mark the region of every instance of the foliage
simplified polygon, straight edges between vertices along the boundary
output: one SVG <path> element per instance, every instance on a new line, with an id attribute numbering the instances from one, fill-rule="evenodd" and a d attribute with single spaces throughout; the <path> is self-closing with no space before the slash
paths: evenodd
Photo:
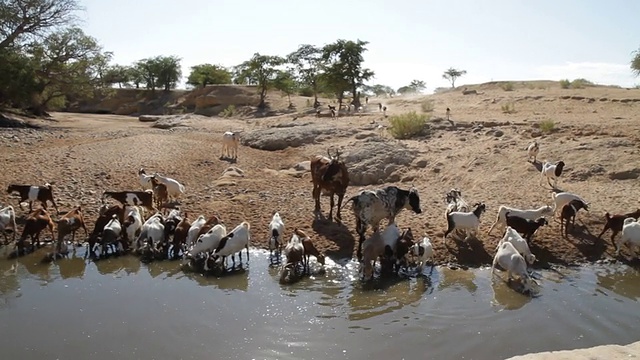
<path id="1" fill-rule="evenodd" d="M 322 50 L 322 58 L 325 63 L 325 75 L 324 79 L 337 96 L 340 103 L 345 91 L 350 91 L 353 96 L 353 103 L 356 107 L 360 106 L 359 94 L 358 89 L 362 87 L 364 83 L 374 77 L 374 72 L 361 66 L 364 62 L 363 53 L 367 51 L 366 46 L 369 42 L 360 40 L 355 41 L 348 41 L 340 39 L 334 43 L 325 45 Z"/>
<path id="2" fill-rule="evenodd" d="M 555 128 L 555 123 L 553 120 L 549 119 L 548 119 L 540 122 L 539 125 L 540 130 L 545 133 L 549 133 L 553 131 Z"/>
<path id="3" fill-rule="evenodd" d="M 571 81 L 567 79 L 560 80 L 560 84 L 561 88 L 566 89 L 572 88 L 573 89 L 580 89 L 591 86 L 592 86 L 596 85 L 592 82 L 583 78 L 578 78 Z"/>
<path id="4" fill-rule="evenodd" d="M 432 100 L 428 100 L 428 99 L 421 102 L 421 108 L 422 112 L 429 113 L 434 111 L 434 101 Z"/>
<path id="5" fill-rule="evenodd" d="M 292 105 L 290 96 L 296 89 L 296 82 L 293 74 L 291 71 L 287 71 L 279 70 L 276 75 L 273 84 L 274 88 L 283 92 L 287 95 L 290 107 Z"/>
<path id="6" fill-rule="evenodd" d="M 632 52 L 633 57 L 630 63 L 630 67 L 632 71 L 635 76 L 640 76 L 640 49 L 639 49 Z"/>
<path id="7" fill-rule="evenodd" d="M 391 96 L 396 94 L 395 90 L 389 86 L 377 84 L 370 87 L 370 91 L 375 95 L 378 96 Z"/>
<path id="8" fill-rule="evenodd" d="M 409 86 L 405 86 L 398 88 L 397 93 L 403 95 L 413 94 L 416 92 L 415 89 Z"/>
<path id="9" fill-rule="evenodd" d="M 321 80 L 324 64 L 322 56 L 322 49 L 308 44 L 302 44 L 298 49 L 287 56 L 286 61 L 294 67 L 291 71 L 294 78 L 299 83 L 298 87 L 305 90 L 305 96 L 314 96 L 314 103 L 317 102 L 318 95 L 322 90 L 323 83 Z"/>
<path id="10" fill-rule="evenodd" d="M 220 113 L 220 117 L 221 116 L 226 118 L 234 116 L 236 112 L 236 108 L 235 105 L 232 104 L 228 106 Z"/>
<path id="11" fill-rule="evenodd" d="M 206 63 L 206 64 L 197 65 L 192 67 L 186 83 L 197 88 L 198 86 L 205 87 L 211 84 L 228 84 L 232 83 L 232 75 L 230 71 L 223 66 Z"/>
<path id="12" fill-rule="evenodd" d="M 501 105 L 501 108 L 502 112 L 507 114 L 511 114 L 516 112 L 515 108 L 515 104 L 511 102 Z"/>
<path id="13" fill-rule="evenodd" d="M 466 74 L 468 72 L 465 70 L 459 70 L 452 67 L 448 69 L 443 73 L 442 77 L 450 82 L 452 88 L 455 88 L 455 81 L 460 77 Z"/>
<path id="14" fill-rule="evenodd" d="M 102 79 L 104 84 L 108 86 L 115 84 L 117 84 L 119 88 L 125 87 L 129 87 L 129 83 L 131 82 L 133 77 L 131 69 L 128 67 L 116 64 L 108 67 L 103 75 Z"/>
<path id="15" fill-rule="evenodd" d="M 562 89 L 568 89 L 570 87 L 571 83 L 571 81 L 567 79 L 563 79 L 559 81 L 560 85 Z"/>
<path id="16" fill-rule="evenodd" d="M 514 84 L 511 82 L 506 82 L 501 85 L 501 88 L 505 91 L 513 91 L 514 89 Z"/>
<path id="17" fill-rule="evenodd" d="M 421 80 L 413 80 L 409 85 L 409 87 L 414 89 L 416 93 L 419 93 L 426 89 L 426 82 L 425 82 Z"/>
<path id="18" fill-rule="evenodd" d="M 418 114 L 414 111 L 408 113 L 391 116 L 389 119 L 390 126 L 389 131 L 392 136 L 397 139 L 407 139 L 422 135 L 425 129 L 427 123 L 430 118 L 429 115 L 423 114 Z"/>
<path id="19" fill-rule="evenodd" d="M 262 55 L 258 53 L 254 53 L 253 57 L 239 65 L 235 67 L 236 76 L 235 83 L 242 84 L 254 84 L 258 85 L 260 96 L 260 102 L 258 107 L 263 108 L 267 106 L 265 101 L 268 89 L 273 87 L 275 78 L 278 72 L 277 67 L 283 64 L 285 61 L 282 57 Z"/>

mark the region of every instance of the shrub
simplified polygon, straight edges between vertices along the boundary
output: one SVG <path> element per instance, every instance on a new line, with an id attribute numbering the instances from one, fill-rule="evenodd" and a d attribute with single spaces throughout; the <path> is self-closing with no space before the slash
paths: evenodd
<path id="1" fill-rule="evenodd" d="M 408 139 L 412 137 L 418 136 L 423 134 L 427 122 L 430 118 L 430 116 L 425 114 L 419 114 L 414 111 L 408 113 L 391 116 L 389 119 L 390 124 L 389 131 L 392 136 L 397 139 Z"/>
<path id="2" fill-rule="evenodd" d="M 501 105 L 502 112 L 507 114 L 511 114 L 516 112 L 514 103 L 510 102 L 511 103 L 508 103 Z"/>
<path id="3" fill-rule="evenodd" d="M 568 79 L 562 79 L 564 80 L 560 80 L 559 82 L 562 89 L 568 89 L 570 87 L 571 83 Z"/>
<path id="4" fill-rule="evenodd" d="M 434 104 L 433 100 L 424 100 L 421 104 L 421 108 L 422 112 L 426 113 L 433 112 L 434 110 Z"/>
<path id="5" fill-rule="evenodd" d="M 540 122 L 539 125 L 540 130 L 545 133 L 549 133 L 553 131 L 555 128 L 555 123 L 553 120 L 549 119 L 548 119 Z"/>
<path id="6" fill-rule="evenodd" d="M 590 81 L 583 78 L 577 78 L 579 79 L 574 79 L 571 83 L 571 88 L 577 89 L 581 89 L 585 87 L 592 86 L 595 84 Z"/>
<path id="7" fill-rule="evenodd" d="M 514 89 L 514 84 L 511 82 L 506 82 L 501 85 L 501 88 L 505 91 L 513 91 Z"/>
<path id="8" fill-rule="evenodd" d="M 236 108 L 234 104 L 230 105 L 221 112 L 221 116 L 226 118 L 229 117 L 233 116 L 236 112 Z"/>

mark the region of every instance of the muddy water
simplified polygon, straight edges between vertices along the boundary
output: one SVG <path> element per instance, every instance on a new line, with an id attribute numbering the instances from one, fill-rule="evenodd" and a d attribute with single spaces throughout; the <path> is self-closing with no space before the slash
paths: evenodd
<path id="1" fill-rule="evenodd" d="M 437 268 L 428 276 L 378 284 L 366 289 L 358 282 L 355 263 L 333 264 L 325 274 L 307 278 L 294 285 L 279 285 L 277 270 L 269 267 L 266 252 L 254 251 L 247 268 L 220 279 L 182 273 L 177 262 L 142 264 L 132 256 L 92 263 L 75 256 L 49 265 L 37 264 L 43 252 L 16 260 L 0 260 L 0 347 L 3 359 L 183 359 L 498 359 L 531 352 L 578 348 L 610 343 L 625 344 L 640 339 L 637 330 L 640 323 L 640 276 L 636 270 L 622 267 L 566 269 L 539 273 L 540 297 L 529 298 L 516 293 L 498 278 L 491 281 L 489 269 L 466 271 Z"/>

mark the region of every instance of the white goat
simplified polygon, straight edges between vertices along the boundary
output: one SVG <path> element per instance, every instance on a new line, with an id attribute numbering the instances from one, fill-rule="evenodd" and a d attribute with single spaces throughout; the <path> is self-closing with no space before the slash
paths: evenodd
<path id="1" fill-rule="evenodd" d="M 161 221 L 161 218 L 155 216 L 149 219 L 151 220 L 147 227 L 147 235 L 148 243 L 153 246 L 156 246 L 156 244 L 165 242 L 165 237 L 164 226 Z"/>
<path id="2" fill-rule="evenodd" d="M 529 293 L 532 289 L 532 283 L 538 283 L 533 279 L 532 279 L 527 271 L 527 266 L 524 258 L 510 242 L 501 242 L 499 245 L 493 260 L 491 271 L 492 275 L 494 274 L 496 265 L 500 265 L 503 269 L 507 271 L 509 281 L 511 281 L 513 274 L 519 276 L 524 286 L 524 291 Z"/>
<path id="3" fill-rule="evenodd" d="M 481 203 L 478 203 L 473 211 L 469 212 L 462 212 L 456 211 L 445 214 L 446 216 L 448 227 L 444 234 L 443 239 L 446 243 L 446 237 L 455 229 L 465 230 L 467 234 L 466 240 L 471 233 L 475 237 L 480 224 L 480 217 L 485 212 L 486 208 L 485 204 Z"/>
<path id="4" fill-rule="evenodd" d="M 207 220 L 204 215 L 200 215 L 191 225 L 188 231 L 187 238 L 185 242 L 185 249 L 189 249 L 192 245 L 198 239 L 196 238 L 201 228 L 203 227 Z"/>
<path id="5" fill-rule="evenodd" d="M 525 219 L 535 221 L 539 218 L 545 216 L 550 216 L 554 214 L 554 208 L 548 205 L 542 206 L 536 209 L 531 209 L 523 210 L 506 206 L 504 205 L 499 206 L 495 221 L 492 225 L 487 234 L 489 235 L 492 231 L 496 225 L 500 224 L 502 229 L 507 225 L 506 214 L 509 213 L 509 216 L 512 217 L 516 216 Z"/>
<path id="6" fill-rule="evenodd" d="M 531 265 L 535 262 L 536 258 L 531 252 L 526 240 L 515 230 L 509 226 L 507 226 L 503 238 L 498 242 L 498 247 L 504 242 L 510 242 L 518 251 L 525 259 L 527 263 Z"/>
<path id="7" fill-rule="evenodd" d="M 415 244 L 410 247 L 410 253 L 414 256 L 418 258 L 418 270 L 421 274 L 424 264 L 429 260 L 432 259 L 434 253 L 432 244 L 429 238 L 426 235 L 421 242 Z M 433 268 L 433 261 L 432 263 L 432 270 Z"/>
<path id="8" fill-rule="evenodd" d="M 126 232 L 127 240 L 134 242 L 133 247 L 135 249 L 137 249 L 137 241 L 134 241 L 139 233 L 142 229 L 143 224 L 141 212 L 139 207 L 135 206 L 125 206 L 125 214 L 127 214 L 125 218 L 125 223 L 130 222 L 126 228 Z M 131 218 L 129 221 L 129 216 Z"/>
<path id="9" fill-rule="evenodd" d="M 102 239 L 101 243 L 96 243 L 91 251 L 95 251 L 99 247 L 101 255 L 107 253 L 105 248 L 112 244 L 117 243 L 117 251 L 124 251 L 122 244 L 119 239 L 121 235 L 122 227 L 117 215 L 113 214 L 112 218 L 104 227 L 102 233 Z"/>
<path id="10" fill-rule="evenodd" d="M 533 158 L 532 162 L 535 163 L 537 162 L 537 156 L 539 152 L 539 144 L 534 140 L 533 142 L 529 144 L 526 150 L 527 150 L 528 156 L 528 160 L 529 162 Z"/>
<path id="11" fill-rule="evenodd" d="M 199 253 L 205 252 L 206 256 L 204 264 L 204 270 L 209 271 L 208 261 L 210 257 L 210 253 L 216 249 L 220 244 L 221 239 L 227 235 L 226 227 L 222 224 L 218 224 L 213 227 L 207 232 L 199 237 L 192 248 L 184 256 L 184 258 L 195 258 Z"/>
<path id="12" fill-rule="evenodd" d="M 138 172 L 139 178 L 139 182 L 143 190 L 152 190 L 152 186 L 151 179 L 154 175 L 147 175 L 144 169 L 145 168 L 140 168 Z"/>
<path id="13" fill-rule="evenodd" d="M 134 243 L 134 249 L 136 249 L 140 247 L 141 243 L 143 240 L 147 240 L 149 237 L 149 231 L 151 224 L 156 220 L 154 219 L 158 219 L 158 221 L 162 221 L 163 219 L 162 215 L 160 213 L 156 213 L 147 219 L 143 224 L 139 235 Z"/>
<path id="14" fill-rule="evenodd" d="M 565 164 L 563 161 L 560 161 L 555 164 L 545 161 L 542 166 L 541 171 L 541 176 L 540 183 L 546 178 L 549 185 L 555 189 L 557 185 L 557 180 L 562 174 Z M 552 185 L 550 180 L 554 180 Z"/>
<path id="15" fill-rule="evenodd" d="M 0 210 L 0 232 L 4 233 L 5 240 L 5 244 L 8 244 L 9 242 L 7 235 L 7 230 L 12 230 L 12 241 L 15 241 L 16 232 L 16 228 L 15 213 L 13 206 L 8 206 Z"/>
<path id="16" fill-rule="evenodd" d="M 271 221 L 269 225 L 269 228 L 271 236 L 269 243 L 269 248 L 272 255 L 274 251 L 272 250 L 277 249 L 280 254 L 281 252 L 281 243 L 280 238 L 284 235 L 285 227 L 284 222 L 277 211 L 273 216 Z"/>
<path id="17" fill-rule="evenodd" d="M 373 270 L 377 259 L 386 255 L 390 257 L 395 253 L 398 241 L 402 234 L 400 230 L 395 223 L 391 223 L 381 232 L 377 230 L 367 239 L 362 243 L 363 267 L 363 277 L 366 282 L 373 277 Z"/>
<path id="18" fill-rule="evenodd" d="M 565 205 L 569 204 L 572 200 L 581 200 L 584 204 L 589 205 L 584 199 L 577 195 L 569 192 L 563 192 L 557 193 L 553 192 L 551 195 L 553 201 L 555 205 L 554 210 L 555 214 L 560 214 Z"/>
<path id="19" fill-rule="evenodd" d="M 172 178 L 166 177 L 161 175 L 156 172 L 153 175 L 158 181 L 166 186 L 169 198 L 173 198 L 174 200 L 181 196 L 185 191 L 185 186 L 180 183 L 176 180 Z"/>
<path id="20" fill-rule="evenodd" d="M 239 141 L 239 135 L 236 133 L 230 131 L 226 131 L 223 135 L 222 148 L 222 154 L 220 158 L 224 158 L 237 159 L 237 152 Z"/>
<path id="21" fill-rule="evenodd" d="M 235 265 L 235 254 L 239 252 L 239 259 L 242 264 L 242 249 L 246 247 L 247 255 L 247 262 L 249 259 L 250 229 L 250 225 L 248 222 L 244 221 L 233 229 L 232 231 L 222 238 L 218 247 L 214 250 L 213 254 L 214 258 L 222 257 L 223 267 L 227 256 L 231 255 L 233 262 L 234 267 Z"/>
<path id="22" fill-rule="evenodd" d="M 640 246 L 640 223 L 633 218 L 629 217 L 624 220 L 621 236 L 616 240 L 616 256 L 619 256 L 622 245 L 627 244 L 631 252 L 632 256 L 634 255 L 640 257 L 640 253 L 638 253 Z"/>

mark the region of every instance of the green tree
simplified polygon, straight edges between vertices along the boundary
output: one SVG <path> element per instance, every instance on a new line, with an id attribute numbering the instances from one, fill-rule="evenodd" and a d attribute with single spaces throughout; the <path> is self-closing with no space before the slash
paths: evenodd
<path id="1" fill-rule="evenodd" d="M 364 83 L 374 77 L 374 72 L 369 69 L 361 68 L 364 61 L 363 54 L 366 50 L 366 46 L 369 42 L 358 40 L 356 42 L 339 39 L 334 43 L 323 46 L 323 59 L 326 63 L 325 70 L 329 83 L 335 90 L 340 91 L 343 86 L 342 82 L 345 81 L 349 84 L 348 90 L 350 90 L 353 96 L 353 103 L 357 108 L 361 105 L 359 97 L 358 88 L 362 87 Z M 342 99 L 342 93 L 337 98 Z M 335 81 L 338 83 L 331 83 Z"/>
<path id="2" fill-rule="evenodd" d="M 460 77 L 466 74 L 468 72 L 465 70 L 459 70 L 452 67 L 445 71 L 442 76 L 443 78 L 448 80 L 451 84 L 451 87 L 454 88 L 455 86 L 455 81 Z"/>
<path id="3" fill-rule="evenodd" d="M 94 38 L 85 34 L 80 28 L 72 27 L 52 33 L 44 38 L 41 44 L 34 44 L 29 47 L 29 53 L 38 64 L 36 72 L 36 87 L 35 91 L 39 97 L 34 105 L 38 112 L 44 111 L 52 100 L 69 96 L 80 97 L 92 94 L 94 89 L 102 85 L 101 70 L 106 68 L 112 53 L 103 52 L 102 48 Z"/>
<path id="4" fill-rule="evenodd" d="M 412 94 L 416 93 L 416 89 L 410 86 L 402 86 L 404 87 L 400 87 L 397 91 L 397 93 L 403 95 Z"/>
<path id="5" fill-rule="evenodd" d="M 181 59 L 176 56 L 159 56 L 154 59 L 158 64 L 157 86 L 164 89 L 166 91 L 176 88 L 176 87 L 182 76 L 181 67 L 180 63 Z"/>
<path id="6" fill-rule="evenodd" d="M 76 19 L 75 12 L 81 9 L 77 0 L 0 0 L 0 50 L 17 44 L 34 36 L 39 36 L 47 34 L 49 30 L 65 25 L 73 24 Z"/>
<path id="7" fill-rule="evenodd" d="M 293 107 L 290 96 L 296 89 L 296 83 L 295 78 L 292 71 L 287 71 L 279 70 L 276 75 L 274 80 L 273 87 L 283 92 L 287 95 L 289 103 L 289 107 Z"/>
<path id="8" fill-rule="evenodd" d="M 321 92 L 321 83 L 320 78 L 322 74 L 323 66 L 323 52 L 320 48 L 307 44 L 302 44 L 298 49 L 287 56 L 287 61 L 294 66 L 295 74 L 302 88 L 308 87 L 312 90 L 314 98 L 314 108 L 318 103 L 318 93 Z"/>
<path id="9" fill-rule="evenodd" d="M 372 92 L 377 96 L 385 96 L 394 95 L 396 92 L 391 87 L 384 85 L 377 84 L 372 86 Z"/>
<path id="10" fill-rule="evenodd" d="M 31 57 L 26 55 L 21 52 L 8 49 L 0 49 L 0 106 L 7 106 L 17 108 L 25 108 L 31 106 L 31 96 L 35 93 L 37 86 L 35 75 L 38 63 Z"/>
<path id="11" fill-rule="evenodd" d="M 265 101 L 268 89 L 273 87 L 274 81 L 278 71 L 277 67 L 285 63 L 285 61 L 282 57 L 263 55 L 256 53 L 250 59 L 235 67 L 236 75 L 235 83 L 242 84 L 254 84 L 258 85 L 260 100 L 258 107 L 263 108 L 267 105 Z"/>
<path id="12" fill-rule="evenodd" d="M 103 75 L 103 83 L 108 86 L 110 86 L 117 83 L 119 88 L 128 87 L 130 82 L 132 81 L 131 71 L 129 67 L 116 64 L 108 67 Z"/>
<path id="13" fill-rule="evenodd" d="M 208 63 L 191 67 L 191 72 L 188 77 L 187 84 L 196 87 L 198 86 L 205 87 L 210 84 L 228 84 L 232 83 L 232 73 L 224 67 L 219 65 L 209 64 Z"/>
<path id="14" fill-rule="evenodd" d="M 413 88 L 416 93 L 422 92 L 425 88 L 426 90 L 426 84 L 424 81 L 418 80 L 413 80 L 409 85 L 409 87 Z"/>
<path id="15" fill-rule="evenodd" d="M 640 49 L 636 50 L 637 51 L 632 52 L 633 57 L 630 63 L 630 67 L 635 76 L 640 76 Z"/>

